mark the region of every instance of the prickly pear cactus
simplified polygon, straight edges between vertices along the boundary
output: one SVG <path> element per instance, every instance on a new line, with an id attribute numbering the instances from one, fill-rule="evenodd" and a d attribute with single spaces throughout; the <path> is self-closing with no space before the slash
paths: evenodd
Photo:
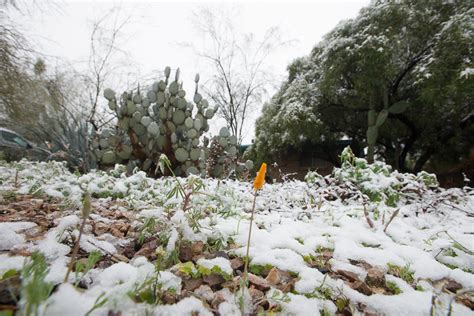
<path id="1" fill-rule="evenodd" d="M 379 128 L 384 124 L 388 117 L 389 113 L 395 114 L 399 114 L 404 112 L 408 107 L 408 103 L 404 101 L 398 102 L 389 107 L 388 104 L 388 96 L 386 91 L 384 91 L 384 109 L 379 112 L 376 112 L 375 107 L 375 103 L 371 100 L 369 105 L 368 118 L 368 128 L 366 134 L 368 147 L 367 156 L 367 161 L 372 164 L 374 161 L 375 146 L 378 136 Z"/>
<path id="2" fill-rule="evenodd" d="M 109 109 L 115 112 L 118 119 L 116 129 L 103 129 L 92 142 L 93 152 L 102 165 L 126 164 L 129 171 L 137 167 L 153 176 L 158 176 L 160 172 L 156 165 L 161 154 L 165 154 L 170 160 L 176 175 L 200 174 L 204 176 L 213 176 L 220 177 L 224 175 L 224 161 L 237 161 L 237 138 L 229 133 L 227 128 L 222 128 L 218 136 L 214 137 L 212 141 L 218 142 L 221 147 L 215 164 L 211 170 L 207 167 L 207 162 L 211 153 L 208 140 L 201 141 L 203 134 L 209 130 L 209 120 L 213 118 L 218 108 L 209 106 L 208 101 L 203 98 L 198 89 L 199 75 L 195 77 L 196 88 L 190 102 L 179 80 L 179 68 L 175 74 L 174 79 L 170 79 L 171 71 L 167 66 L 164 71 L 165 79 L 153 83 L 145 94 L 140 89 L 130 92 L 124 92 L 119 98 L 112 89 L 104 89 L 104 96 L 108 101 Z M 228 168 L 237 169 L 237 163 L 227 164 Z"/>

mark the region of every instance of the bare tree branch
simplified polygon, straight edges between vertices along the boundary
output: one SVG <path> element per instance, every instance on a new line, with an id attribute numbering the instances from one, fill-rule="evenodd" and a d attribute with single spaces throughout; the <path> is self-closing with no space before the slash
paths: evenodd
<path id="1" fill-rule="evenodd" d="M 244 125 L 253 111 L 259 106 L 270 84 L 266 62 L 269 55 L 281 46 L 288 43 L 282 41 L 279 29 L 275 27 L 268 29 L 261 41 L 256 40 L 254 34 L 238 34 L 230 16 L 224 12 L 216 12 L 203 8 L 198 12 L 193 20 L 195 26 L 202 35 L 205 43 L 202 48 L 193 47 L 197 55 L 213 67 L 214 74 L 203 89 L 208 98 L 220 108 L 218 115 L 225 120 L 230 131 L 238 138 L 238 142 L 241 143 L 243 136 Z"/>

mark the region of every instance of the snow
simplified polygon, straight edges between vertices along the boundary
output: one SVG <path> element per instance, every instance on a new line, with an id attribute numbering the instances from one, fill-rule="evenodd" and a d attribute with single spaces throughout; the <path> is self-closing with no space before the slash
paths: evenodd
<path id="1" fill-rule="evenodd" d="M 37 226 L 35 223 L 27 222 L 4 222 L 0 224 L 0 251 L 7 250 L 24 243 L 26 241 L 24 236 L 16 232 L 33 228 Z"/>
<path id="2" fill-rule="evenodd" d="M 286 314 L 309 316 L 315 315 L 319 315 L 321 311 L 325 310 L 331 314 L 335 314 L 336 310 L 335 305 L 331 302 L 325 301 L 320 299 L 312 298 L 307 298 L 300 295 L 296 295 L 289 293 L 288 295 L 291 301 L 282 303 L 283 312 Z"/>
<path id="3" fill-rule="evenodd" d="M 181 284 L 182 280 L 179 277 L 168 271 L 163 271 L 159 273 L 157 280 L 157 282 L 161 284 L 164 290 L 173 289 L 179 294 L 181 291 Z"/>
<path id="4" fill-rule="evenodd" d="M 367 311 L 385 315 L 429 315 L 432 296 L 437 295 L 441 303 L 450 301 L 454 295 L 436 292 L 433 282 L 447 278 L 457 282 L 465 289 L 474 288 L 474 262 L 472 233 L 474 196 L 471 189 L 430 189 L 418 176 L 386 171 L 384 165 L 378 165 L 383 171 L 364 169 L 359 180 L 353 179 L 350 169 L 336 169 L 334 175 L 326 178 L 329 184 L 319 178 L 311 182 L 291 181 L 265 185 L 258 195 L 250 245 L 250 265 L 268 265 L 297 274 L 294 292 L 287 294 L 289 300 L 275 300 L 282 307 L 282 314 L 317 315 L 323 310 L 333 314 L 336 310 L 333 301 L 309 295 L 323 285 L 350 299 L 352 305 L 363 304 Z M 45 255 L 49 268 L 46 281 L 61 285 L 42 306 L 47 315 L 82 315 L 92 308 L 97 298 L 104 293 L 107 300 L 104 306 L 94 311 L 92 315 L 106 315 L 109 310 L 120 311 L 124 314 L 188 315 L 194 311 L 202 315 L 213 315 L 197 297 L 182 298 L 177 304 L 155 306 L 134 302 L 128 294 L 152 278 L 160 284 L 162 289 L 182 294 L 182 280 L 172 268 L 157 272 L 155 264 L 143 256 L 134 258 L 128 262 L 114 262 L 106 268 L 95 267 L 86 276 L 88 288 L 80 291 L 69 284 L 61 284 L 70 259 L 71 247 L 66 241 L 71 237 L 77 237 L 81 218 L 80 209 L 81 183 L 97 193 L 126 193 L 125 198 L 116 200 L 121 204 L 120 212 L 134 212 L 130 223 L 134 228 L 141 223 L 133 218 L 154 218 L 161 229 L 153 234 L 165 234 L 167 243 L 162 245 L 170 255 L 182 241 L 221 240 L 228 254 L 245 257 L 253 195 L 250 183 L 228 180 L 204 179 L 204 194 L 193 195 L 190 200 L 191 211 L 183 212 L 181 198 L 165 199 L 173 184 L 169 179 L 150 179 L 140 172 L 129 177 L 97 171 L 79 177 L 71 174 L 59 162 L 33 163 L 22 161 L 20 192 L 30 192 L 34 183 L 41 183 L 36 188 L 53 197 L 59 192 L 68 192 L 68 206 L 42 238 L 30 240 L 26 231 L 38 228 L 36 224 L 28 222 L 0 222 L 0 250 L 6 250 L 24 245 L 29 251 L 38 250 Z M 368 272 L 353 261 L 363 261 L 387 271 L 390 264 L 411 269 L 416 285 L 421 285 L 425 291 L 419 291 L 399 277 L 387 274 L 386 280 L 396 283 L 402 293 L 397 295 L 375 294 L 368 296 L 350 288 L 345 282 L 308 265 L 303 257 L 319 255 L 322 247 L 334 252 L 328 263 L 333 271 L 342 270 L 354 272 L 362 281 Z M 120 253 L 120 248 L 134 240 L 125 238 L 121 239 L 108 234 L 94 236 L 88 222 L 80 243 L 81 251 L 99 250 L 106 256 Z M 375 202 L 360 192 L 367 189 L 388 192 L 395 186 L 399 187 L 400 198 L 393 207 L 385 204 L 386 199 Z M 222 315 L 240 315 L 239 295 L 226 289 L 220 293 L 226 299 L 217 308 Z M 209 269 L 217 266 L 225 273 L 234 275 L 229 260 L 221 256 L 209 259 L 199 258 L 196 264 Z M 10 269 L 21 270 L 25 258 L 0 253 L 0 275 Z M 0 165 L 0 191 L 14 189 L 11 182 L 16 169 L 8 164 Z M 472 311 L 455 301 L 452 306 L 456 315 L 473 315 Z M 115 220 L 93 213 L 90 218 L 113 226 Z M 399 212 L 385 232 L 381 217 L 385 213 L 385 224 L 397 208 Z M 370 228 L 364 215 L 364 206 L 368 209 L 375 228 Z M 111 203 L 112 199 L 93 199 L 98 208 Z M 448 202 L 427 207 L 442 197 Z M 274 293 L 273 289 L 265 294 L 269 300 Z M 351 195 L 344 200 L 340 192 Z M 69 281 L 74 283 L 75 277 L 73 272 Z M 439 311 L 447 311 L 444 303 Z M 329 194 L 337 198 L 326 199 Z"/>
<path id="5" fill-rule="evenodd" d="M 206 259 L 202 258 L 198 259 L 197 264 L 208 269 L 212 270 L 212 268 L 216 266 L 218 267 L 224 272 L 232 276 L 233 270 L 231 267 L 230 261 L 228 259 L 221 257 L 217 257 L 213 259 Z"/>
<path id="6" fill-rule="evenodd" d="M 118 263 L 113 265 L 103 270 L 99 277 L 98 281 L 101 286 L 108 288 L 113 287 L 116 285 L 121 285 L 130 286 L 134 284 L 137 279 L 138 275 L 138 268 L 132 266 L 128 264 L 123 262 Z"/>
<path id="7" fill-rule="evenodd" d="M 24 264 L 25 258 L 26 257 L 14 256 L 16 257 L 11 257 L 7 255 L 3 254 L 0 254 L 0 275 L 3 275 L 6 271 L 11 270 L 21 270 Z"/>
<path id="8" fill-rule="evenodd" d="M 203 306 L 203 303 L 198 299 L 194 297 L 188 297 L 173 305 L 165 305 L 159 306 L 154 310 L 157 315 L 167 316 L 171 316 L 190 315 L 194 312 L 198 313 L 201 316 L 212 316 L 213 314 Z"/>
<path id="9" fill-rule="evenodd" d="M 466 67 L 468 68 L 466 68 L 461 72 L 460 77 L 461 79 L 464 78 L 468 79 L 470 76 L 474 75 L 474 68 Z"/>
<path id="10" fill-rule="evenodd" d="M 93 297 L 89 297 L 85 295 L 77 290 L 70 284 L 62 284 L 58 290 L 48 299 L 44 308 L 48 312 L 44 314 L 55 316 L 69 315 L 74 316 L 83 316 L 93 307 L 95 300 Z"/>

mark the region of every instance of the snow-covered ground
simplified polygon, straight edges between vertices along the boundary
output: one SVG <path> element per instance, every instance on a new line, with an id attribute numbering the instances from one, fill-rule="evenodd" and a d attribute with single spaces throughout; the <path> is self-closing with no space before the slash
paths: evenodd
<path id="1" fill-rule="evenodd" d="M 141 171 L 126 177 L 120 166 L 108 173 L 98 171 L 83 175 L 71 174 L 60 162 L 0 164 L 0 275 L 3 285 L 16 270 L 21 272 L 21 298 L 16 307 L 25 310 L 29 305 L 27 286 L 39 281 L 25 273 L 24 264 L 31 263 L 30 254 L 37 250 L 45 256 L 47 267 L 42 283 L 55 286 L 39 304 L 39 315 L 108 315 L 109 311 L 120 312 L 124 315 L 189 315 L 196 311 L 200 315 L 240 315 L 242 301 L 247 313 L 265 312 L 286 315 L 378 314 L 387 315 L 473 315 L 474 265 L 474 192 L 469 188 L 445 190 L 437 187 L 436 180 L 429 174 L 410 175 L 393 172 L 380 163 L 368 167 L 362 159 L 348 162 L 330 176 L 308 175 L 307 182 L 293 181 L 265 185 L 258 194 L 250 248 L 250 289 L 242 296 L 239 280 L 245 255 L 253 197 L 252 184 L 242 181 L 206 179 L 191 178 L 179 178 L 186 191 L 195 190 L 184 212 L 182 197 L 176 193 L 174 178 L 150 179 Z M 103 255 L 86 273 L 72 272 L 67 283 L 63 281 L 81 221 L 81 199 L 84 191 L 92 193 L 92 213 L 87 221 L 80 245 L 79 257 L 85 265 L 94 249 Z"/>

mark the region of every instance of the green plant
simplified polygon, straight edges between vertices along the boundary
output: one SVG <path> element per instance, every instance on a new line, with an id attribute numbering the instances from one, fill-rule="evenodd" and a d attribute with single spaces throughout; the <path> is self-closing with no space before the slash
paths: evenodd
<path id="1" fill-rule="evenodd" d="M 93 306 L 86 312 L 85 316 L 88 316 L 92 314 L 92 312 L 99 308 L 103 306 L 108 302 L 108 298 L 106 297 L 105 296 L 105 292 L 104 292 L 100 294 L 95 301 Z"/>
<path id="2" fill-rule="evenodd" d="M 137 303 L 145 303 L 153 305 L 156 305 L 162 302 L 162 298 L 165 292 L 172 292 L 174 295 L 176 291 L 173 289 L 169 289 L 165 291 L 162 287 L 162 285 L 159 281 L 160 272 L 166 268 L 166 263 L 169 259 L 166 253 L 162 247 L 159 247 L 156 252 L 157 256 L 154 273 L 149 277 L 145 278 L 143 282 L 135 286 L 134 290 L 127 292 L 128 296 Z"/>
<path id="3" fill-rule="evenodd" d="M 410 265 L 408 264 L 403 267 L 398 266 L 394 264 L 389 263 L 387 264 L 388 268 L 388 273 L 396 276 L 399 277 L 405 281 L 409 284 L 413 284 L 414 280 L 414 272 L 410 269 Z"/>
<path id="4" fill-rule="evenodd" d="M 325 299 L 330 300 L 333 294 L 331 289 L 330 287 L 321 285 L 309 293 L 304 293 L 304 297 L 305 296 L 308 298 L 312 298 Z"/>
<path id="5" fill-rule="evenodd" d="M 101 252 L 97 250 L 92 250 L 94 251 L 91 251 L 85 263 L 81 261 L 77 261 L 75 265 L 75 287 L 79 284 L 81 280 L 87 273 L 89 271 L 94 267 L 97 262 L 99 262 L 102 257 L 102 253 Z"/>
<path id="6" fill-rule="evenodd" d="M 423 292 L 424 291 L 425 291 L 423 287 L 420 285 L 416 285 L 415 288 L 415 290 Z"/>
<path id="7" fill-rule="evenodd" d="M 21 277 L 22 281 L 21 288 L 21 298 L 23 314 L 28 315 L 38 315 L 40 304 L 45 301 L 50 295 L 54 286 L 51 282 L 46 282 L 45 278 L 49 271 L 44 255 L 37 251 L 34 251 L 26 261 L 21 271 Z"/>
<path id="8" fill-rule="evenodd" d="M 189 261 L 187 262 L 178 264 L 178 271 L 182 274 L 192 278 L 197 278 L 201 277 L 201 274 L 194 264 L 193 262 Z"/>
<path id="9" fill-rule="evenodd" d="M 6 202 L 10 202 L 15 201 L 17 194 L 15 191 L 5 191 L 1 193 L 2 197 Z"/>
<path id="10" fill-rule="evenodd" d="M 155 232 L 156 228 L 156 219 L 152 217 L 151 217 L 143 219 L 142 218 L 138 219 L 143 223 L 138 227 L 138 232 L 139 232 L 137 240 L 137 242 L 139 246 L 143 245 L 144 242 L 146 238 L 150 236 Z"/>
<path id="11" fill-rule="evenodd" d="M 386 284 L 387 289 L 392 293 L 396 295 L 402 293 L 402 292 L 396 283 L 392 281 L 387 281 Z"/>
<path id="12" fill-rule="evenodd" d="M 380 112 L 376 112 L 376 105 L 372 96 L 371 96 L 369 104 L 368 119 L 368 127 L 366 135 L 368 144 L 367 159 L 367 163 L 374 163 L 374 158 L 375 146 L 378 136 L 380 127 L 384 124 L 388 117 L 389 113 L 394 114 L 399 114 L 405 112 L 409 105 L 408 102 L 402 101 L 396 103 L 389 107 L 388 93 L 386 89 L 383 89 L 383 108 Z"/>
<path id="13" fill-rule="evenodd" d="M 216 265 L 214 266 L 210 269 L 206 267 L 202 266 L 198 264 L 197 267 L 197 269 L 199 273 L 199 275 L 203 276 L 207 276 L 212 274 L 214 273 L 220 275 L 227 281 L 231 280 L 233 276 L 223 271 L 220 267 Z"/>
<path id="14" fill-rule="evenodd" d="M 391 167 L 381 162 L 375 162 L 369 165 L 366 160 L 361 158 L 357 158 L 348 145 L 343 151 L 341 155 L 341 168 L 335 168 L 333 171 L 333 175 L 339 182 L 343 183 L 350 182 L 372 202 L 377 203 L 383 203 L 388 206 L 396 207 L 401 197 L 400 190 L 400 185 L 398 182 L 388 181 L 383 185 L 374 186 L 373 182 L 378 181 L 379 176 L 389 177 L 391 172 Z"/>
<path id="15" fill-rule="evenodd" d="M 273 268 L 273 265 L 269 264 L 262 265 L 256 264 L 252 264 L 249 268 L 250 272 L 256 275 L 267 275 L 269 271 Z"/>
<path id="16" fill-rule="evenodd" d="M 206 242 L 205 247 L 205 251 L 212 253 L 219 251 L 223 249 L 224 249 L 227 244 L 227 242 L 223 236 L 220 236 L 216 237 L 209 237 Z"/>

